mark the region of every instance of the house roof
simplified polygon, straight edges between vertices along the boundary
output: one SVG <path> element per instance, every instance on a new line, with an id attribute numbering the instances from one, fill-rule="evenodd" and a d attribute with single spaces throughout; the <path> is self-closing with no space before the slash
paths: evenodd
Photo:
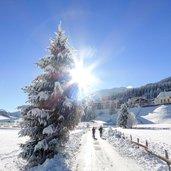
<path id="1" fill-rule="evenodd" d="M 169 92 L 160 92 L 158 96 L 157 97 L 157 98 L 164 97 L 171 97 L 171 91 L 167 91 Z"/>
<path id="2" fill-rule="evenodd" d="M 132 102 L 133 102 L 141 100 L 148 101 L 146 98 L 140 97 L 134 97 L 130 99 L 128 99 Z"/>

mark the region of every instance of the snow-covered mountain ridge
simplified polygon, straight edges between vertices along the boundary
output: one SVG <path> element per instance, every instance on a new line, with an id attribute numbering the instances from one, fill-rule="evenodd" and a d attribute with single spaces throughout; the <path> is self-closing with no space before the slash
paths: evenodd
<path id="1" fill-rule="evenodd" d="M 95 99 L 99 99 L 103 97 L 114 95 L 116 95 L 116 94 L 125 92 L 129 89 L 125 87 L 120 87 L 118 88 L 104 89 L 99 90 L 92 93 L 92 95 Z"/>
<path id="2" fill-rule="evenodd" d="M 12 119 L 13 120 L 18 119 L 20 117 L 20 113 L 18 112 L 7 112 L 6 110 L 0 109 L 0 121 L 3 121 L 8 120 L 8 121 Z"/>
<path id="3" fill-rule="evenodd" d="M 128 99 L 134 97 L 144 97 L 148 99 L 154 99 L 160 92 L 165 91 L 171 90 L 171 77 L 169 77 L 164 79 L 163 79 L 154 83 L 148 83 L 139 87 L 135 88 L 127 89 L 129 88 L 124 87 L 108 89 L 104 89 L 96 91 L 97 92 L 92 93 L 92 95 L 94 98 L 95 99 L 99 99 L 99 98 L 108 96 L 112 99 L 117 99 L 123 102 L 127 102 Z"/>

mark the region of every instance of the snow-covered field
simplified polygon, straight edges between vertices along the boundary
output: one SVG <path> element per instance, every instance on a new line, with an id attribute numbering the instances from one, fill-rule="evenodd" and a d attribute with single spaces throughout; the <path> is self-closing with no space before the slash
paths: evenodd
<path id="1" fill-rule="evenodd" d="M 161 125 L 153 124 L 148 126 L 145 130 L 142 125 L 138 125 L 139 129 L 126 129 L 116 128 L 108 126 L 105 129 L 102 140 L 99 136 L 99 132 L 96 128 L 96 136 L 97 140 L 93 140 L 91 133 L 91 128 L 93 125 L 97 127 L 101 124 L 94 123 L 80 123 L 78 127 L 73 131 L 71 132 L 69 141 L 67 142 L 65 153 L 57 155 L 52 159 L 46 160 L 44 164 L 33 168 L 28 171 L 91 171 L 103 171 L 101 170 L 110 171 L 114 170 L 119 171 L 148 171 L 167 171 L 168 167 L 166 163 L 155 157 L 149 154 L 142 148 L 137 148 L 137 145 L 130 143 L 130 133 L 132 136 L 134 141 L 136 141 L 136 138 L 140 138 L 140 143 L 144 144 L 146 139 L 147 139 L 149 143 L 149 147 L 151 150 L 164 156 L 164 149 L 168 150 L 170 158 L 171 154 L 171 130 L 170 124 Z M 26 141 L 26 138 L 18 138 L 18 133 L 19 129 L 10 129 L 0 128 L 0 171 L 20 171 L 24 170 L 24 165 L 27 163 L 20 158 L 17 157 L 20 152 L 19 143 Z M 119 131 L 125 134 L 127 138 L 123 139 L 118 133 Z M 164 127 L 170 129 L 160 129 Z"/>
<path id="2" fill-rule="evenodd" d="M 134 113 L 141 124 L 135 125 L 133 129 L 126 129 L 118 128 L 107 125 L 105 125 L 103 139 L 98 136 L 98 130 L 96 130 L 96 134 L 97 140 L 94 140 L 91 135 L 91 130 L 92 126 L 98 127 L 106 121 L 110 123 L 116 121 L 117 115 L 110 115 L 108 110 L 98 111 L 96 121 L 84 123 L 80 123 L 75 130 L 71 131 L 69 140 L 66 146 L 65 153 L 56 155 L 53 159 L 46 160 L 44 164 L 31 169 L 28 171 L 73 171 L 103 171 L 101 170 L 109 171 L 118 170 L 125 171 L 138 171 L 142 170 L 147 171 L 168 171 L 168 167 L 166 163 L 158 158 L 148 154 L 142 147 L 138 148 L 137 145 L 130 142 L 130 134 L 132 137 L 133 141 L 137 141 L 138 137 L 141 144 L 145 145 L 146 139 L 148 142 L 148 148 L 155 153 L 164 157 L 165 155 L 165 151 L 166 149 L 171 160 L 171 105 L 163 105 L 159 106 L 145 107 L 143 108 L 139 107 L 130 109 Z M 24 167 L 27 162 L 18 157 L 20 151 L 19 144 L 25 142 L 28 138 L 19 138 L 18 136 L 19 128 L 15 128 L 16 124 L 0 122 L 0 171 L 25 171 Z M 0 116 L 0 120 L 5 119 Z M 126 139 L 122 138 L 123 134 Z M 121 137 L 119 132 L 121 132 L 122 136 Z"/>
<path id="3" fill-rule="evenodd" d="M 26 138 L 18 138 L 18 133 L 19 129 L 12 128 L 14 129 L 8 128 L 0 128 L 0 171 L 16 171 L 22 169 L 25 164 L 25 161 L 21 160 L 23 159 L 18 159 L 18 154 L 20 153 L 19 144 L 24 142 L 25 140 L 26 142 Z"/>
<path id="4" fill-rule="evenodd" d="M 130 135 L 132 135 L 132 137 L 133 141 L 137 141 L 137 138 L 139 138 L 139 142 L 144 145 L 145 145 L 146 140 L 148 141 L 148 145 L 149 149 L 158 154 L 162 156 L 165 156 L 165 150 L 167 150 L 170 157 L 171 157 L 171 124 L 153 124 L 149 125 L 146 125 L 147 128 L 145 130 L 145 125 L 140 125 L 139 127 L 144 129 L 127 129 L 117 128 L 117 130 L 123 133 L 126 137 L 130 138 Z M 163 128 L 165 129 L 162 129 Z M 169 129 L 166 129 L 167 128 Z"/>
<path id="5" fill-rule="evenodd" d="M 3 120 L 8 119 L 10 118 L 0 115 L 0 120 Z"/>
<path id="6" fill-rule="evenodd" d="M 0 171 L 23 171 L 26 163 L 25 161 L 18 157 L 18 155 L 21 151 L 19 147 L 19 143 L 23 143 L 28 139 L 26 138 L 19 138 L 18 135 L 19 129 L 11 128 L 0 128 Z M 29 170 L 31 171 L 57 171 L 55 170 L 62 171 L 67 171 L 71 170 L 69 169 L 71 164 L 70 164 L 72 157 L 74 157 L 79 148 L 82 135 L 86 130 L 86 126 L 80 125 L 77 129 L 71 132 L 71 135 L 69 141 L 66 146 L 66 151 L 64 155 L 60 154 L 61 155 L 56 155 L 54 159 L 45 160 L 47 161 L 42 165 L 33 168 Z"/>

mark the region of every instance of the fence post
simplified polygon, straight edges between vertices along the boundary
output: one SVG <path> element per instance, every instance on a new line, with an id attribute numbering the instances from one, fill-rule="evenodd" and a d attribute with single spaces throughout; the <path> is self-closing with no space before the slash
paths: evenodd
<path id="1" fill-rule="evenodd" d="M 168 159 L 169 159 L 168 153 L 166 149 L 165 151 L 165 158 Z M 171 170 L 170 165 L 168 162 L 167 164 L 169 168 L 169 171 Z"/>
<path id="2" fill-rule="evenodd" d="M 137 138 L 138 147 L 139 149 L 139 138 Z"/>
<path id="3" fill-rule="evenodd" d="M 165 150 L 165 155 L 166 159 L 169 159 L 167 150 Z"/>
<path id="4" fill-rule="evenodd" d="M 123 134 L 123 139 L 125 139 L 124 132 Z"/>
<path id="5" fill-rule="evenodd" d="M 131 143 L 132 141 L 132 135 L 130 135 Z"/>
<path id="6" fill-rule="evenodd" d="M 148 149 L 148 141 L 146 139 L 146 146 Z"/>
<path id="7" fill-rule="evenodd" d="M 139 138 L 137 138 L 137 142 L 139 145 Z"/>

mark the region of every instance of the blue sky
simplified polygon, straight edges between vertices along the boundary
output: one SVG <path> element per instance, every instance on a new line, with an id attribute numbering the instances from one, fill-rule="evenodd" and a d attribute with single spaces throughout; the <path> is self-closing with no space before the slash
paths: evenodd
<path id="1" fill-rule="evenodd" d="M 22 92 L 21 88 L 30 83 L 40 72 L 35 64 L 37 60 L 47 54 L 46 48 L 49 44 L 49 39 L 53 37 L 60 20 L 66 33 L 69 37 L 70 45 L 83 52 L 85 56 L 85 65 L 88 66 L 93 63 L 97 63 L 97 67 L 93 70 L 93 74 L 100 80 L 93 88 L 98 89 L 126 86 L 138 87 L 145 84 L 158 81 L 171 75 L 170 73 L 171 55 L 171 0 L 78 0 L 16 0 L 0 0 L 0 7 L 0 75 L 1 79 L 0 84 L 0 108 L 10 111 L 15 111 L 17 106 L 22 105 L 27 99 L 27 95 Z"/>

